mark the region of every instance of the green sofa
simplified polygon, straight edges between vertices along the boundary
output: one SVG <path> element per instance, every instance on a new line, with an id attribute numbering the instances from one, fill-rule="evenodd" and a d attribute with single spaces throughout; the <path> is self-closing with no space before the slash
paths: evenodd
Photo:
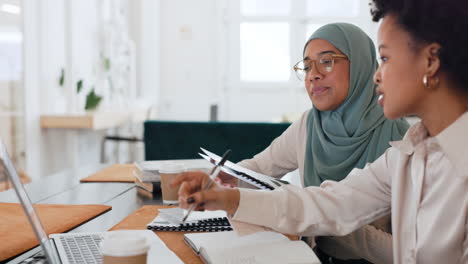
<path id="1" fill-rule="evenodd" d="M 197 159 L 201 157 L 198 154 L 200 147 L 202 147 L 221 156 L 228 149 L 232 150 L 229 160 L 235 162 L 252 157 L 266 148 L 272 141 L 286 130 L 290 123 L 258 123 L 236 122 L 186 122 L 164 121 L 153 121 L 152 120 L 144 122 L 145 160 L 152 160 L 181 159 Z"/>

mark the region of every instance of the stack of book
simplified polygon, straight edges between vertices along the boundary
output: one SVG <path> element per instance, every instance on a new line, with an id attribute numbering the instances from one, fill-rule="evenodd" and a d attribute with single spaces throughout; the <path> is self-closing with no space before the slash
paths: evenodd
<path id="1" fill-rule="evenodd" d="M 137 169 L 135 171 L 135 176 L 142 182 L 160 182 L 159 170 L 164 163 L 174 163 L 178 165 L 182 165 L 185 169 L 187 171 L 201 170 L 206 172 L 210 170 L 213 166 L 210 162 L 202 159 L 187 159 L 185 160 L 162 160 L 150 161 L 136 162 L 135 165 Z"/>

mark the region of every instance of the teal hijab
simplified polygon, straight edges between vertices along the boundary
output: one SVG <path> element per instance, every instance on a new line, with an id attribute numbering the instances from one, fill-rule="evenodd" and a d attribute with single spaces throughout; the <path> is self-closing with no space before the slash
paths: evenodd
<path id="1" fill-rule="evenodd" d="M 382 108 L 378 105 L 375 91 L 376 87 L 373 81 L 373 76 L 378 66 L 376 59 L 375 47 L 371 39 L 360 29 L 354 25 L 343 23 L 334 23 L 323 26 L 313 33 L 305 45 L 314 39 L 323 39 L 328 41 L 347 56 L 350 62 L 350 81 L 348 95 L 344 102 L 337 109 L 330 111 L 322 111 L 312 108 L 307 117 L 307 138 L 304 171 L 304 186 L 318 186 L 325 180 L 339 181 L 345 178 L 353 168 L 363 168 L 366 163 L 372 162 L 382 155 L 389 146 L 390 141 L 401 139 L 409 126 L 404 119 L 389 120 L 384 117 Z"/>

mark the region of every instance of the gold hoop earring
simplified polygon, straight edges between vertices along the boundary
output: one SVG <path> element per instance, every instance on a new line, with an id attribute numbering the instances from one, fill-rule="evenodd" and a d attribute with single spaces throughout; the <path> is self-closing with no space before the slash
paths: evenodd
<path id="1" fill-rule="evenodd" d="M 422 81 L 424 86 L 428 89 L 430 88 L 428 81 L 428 79 L 427 75 L 424 75 Z"/>

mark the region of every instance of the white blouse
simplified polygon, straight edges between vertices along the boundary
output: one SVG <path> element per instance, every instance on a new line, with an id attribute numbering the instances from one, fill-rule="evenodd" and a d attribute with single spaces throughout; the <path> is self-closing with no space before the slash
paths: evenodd
<path id="1" fill-rule="evenodd" d="M 272 191 L 259 191 L 247 189 L 240 189 L 240 201 L 238 209 L 232 219 L 265 226 L 283 233 L 296 234 L 308 236 L 331 235 L 345 235 L 391 212 L 392 216 L 393 246 L 394 263 L 468 263 L 468 111 L 436 137 L 428 137 L 428 132 L 421 122 L 411 127 L 401 141 L 391 142 L 392 147 L 373 163 L 368 165 L 363 169 L 354 169 L 342 182 L 326 181 L 319 187 L 302 188 L 293 186 L 288 186 Z"/>
<path id="2" fill-rule="evenodd" d="M 393 263 L 392 254 L 392 241 L 390 223 L 390 216 L 386 216 L 346 236 L 333 237 L 329 236 L 318 238 L 317 243 L 321 250 L 331 256 L 341 259 L 355 259 L 364 258 L 374 263 L 385 264 L 389 264 Z M 304 182 L 303 172 L 307 137 L 307 120 L 310 110 L 303 113 L 299 119 L 289 126 L 287 130 L 280 136 L 275 139 L 266 149 L 251 159 L 241 161 L 237 164 L 248 169 L 278 178 L 291 171 L 299 169 L 299 171 L 302 187 Z M 244 184 L 240 182 L 239 187 L 246 187 L 250 184 Z"/>

